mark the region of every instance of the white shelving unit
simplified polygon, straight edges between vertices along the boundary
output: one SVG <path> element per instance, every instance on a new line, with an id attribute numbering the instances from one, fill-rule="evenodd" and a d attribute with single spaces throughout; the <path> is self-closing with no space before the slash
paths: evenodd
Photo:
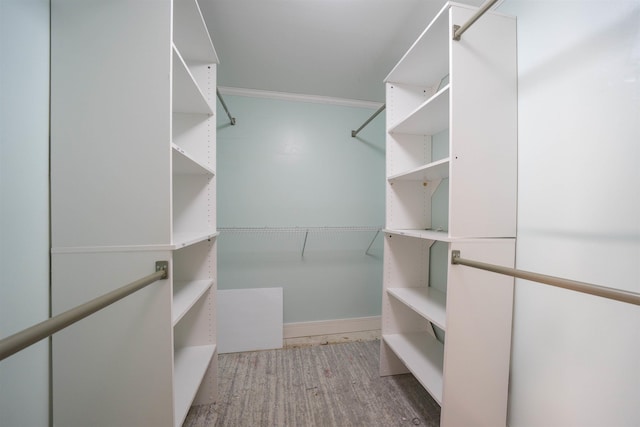
<path id="1" fill-rule="evenodd" d="M 475 12 L 476 8 L 448 2 L 386 78 L 387 110 L 387 186 L 381 355 L 380 372 L 385 375 L 411 372 L 442 407 L 441 426 L 505 426 L 510 349 L 513 279 L 450 264 L 451 251 L 460 250 L 464 257 L 506 266 L 514 266 L 516 226 L 517 140 L 516 29 L 515 18 L 488 12 L 465 33 L 461 41 L 452 41 L 453 25 L 461 25 Z"/>
<path id="2" fill-rule="evenodd" d="M 159 281 L 53 336 L 53 423 L 68 426 L 105 425 L 181 426 L 191 405 L 215 402 L 217 391 L 217 363 L 215 310 L 217 270 L 216 263 L 216 125 L 215 121 L 216 69 L 218 59 L 196 0 L 168 0 L 153 2 L 105 2 L 98 0 L 53 0 L 52 9 L 51 185 L 52 189 L 52 293 L 53 315 L 154 272 L 155 260 L 169 260 L 170 278 Z"/>

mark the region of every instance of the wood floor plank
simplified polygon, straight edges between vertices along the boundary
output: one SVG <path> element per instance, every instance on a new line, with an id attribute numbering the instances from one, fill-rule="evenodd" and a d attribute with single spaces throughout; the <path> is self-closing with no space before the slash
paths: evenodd
<path id="1" fill-rule="evenodd" d="M 410 374 L 382 377 L 378 375 L 379 340 L 306 347 L 219 355 L 218 363 L 219 377 L 219 400 L 216 404 L 192 407 L 184 423 L 184 427 L 242 426 L 331 427 L 419 426 L 439 427 L 440 407 Z"/>

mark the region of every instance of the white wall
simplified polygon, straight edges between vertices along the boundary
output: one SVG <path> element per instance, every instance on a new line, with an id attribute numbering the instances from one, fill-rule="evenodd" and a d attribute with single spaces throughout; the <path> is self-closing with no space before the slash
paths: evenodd
<path id="1" fill-rule="evenodd" d="M 519 101 L 519 186 L 517 268 L 638 292 L 640 286 L 640 1 L 529 1 L 505 0 L 499 11 L 518 16 Z M 551 288 L 518 279 L 516 287 L 509 410 L 509 426 L 514 427 L 567 427 L 640 426 L 640 308 L 634 306 Z"/>
<path id="2" fill-rule="evenodd" d="M 0 0 L 0 337 L 4 337 L 46 319 L 49 312 L 49 240 L 48 173 L 49 57 L 49 0 Z M 46 340 L 0 362 L 0 424 L 4 426 L 44 426 L 49 424 L 49 360 L 48 341 Z"/>

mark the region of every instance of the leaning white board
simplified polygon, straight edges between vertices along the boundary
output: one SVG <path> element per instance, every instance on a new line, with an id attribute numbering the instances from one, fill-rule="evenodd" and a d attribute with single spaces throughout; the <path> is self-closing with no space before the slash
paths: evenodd
<path id="1" fill-rule="evenodd" d="M 262 288 L 258 289 L 217 290 L 218 353 L 228 353 L 281 348 L 283 343 L 283 288 Z"/>

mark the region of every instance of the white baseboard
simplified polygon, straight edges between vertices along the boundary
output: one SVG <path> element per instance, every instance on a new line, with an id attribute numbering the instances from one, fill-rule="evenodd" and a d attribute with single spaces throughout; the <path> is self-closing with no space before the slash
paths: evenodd
<path id="1" fill-rule="evenodd" d="M 283 327 L 283 338 L 289 338 L 306 337 L 320 335 L 326 335 L 366 331 L 377 330 L 381 329 L 381 316 L 366 317 L 320 321 L 292 323 L 286 323 Z"/>

